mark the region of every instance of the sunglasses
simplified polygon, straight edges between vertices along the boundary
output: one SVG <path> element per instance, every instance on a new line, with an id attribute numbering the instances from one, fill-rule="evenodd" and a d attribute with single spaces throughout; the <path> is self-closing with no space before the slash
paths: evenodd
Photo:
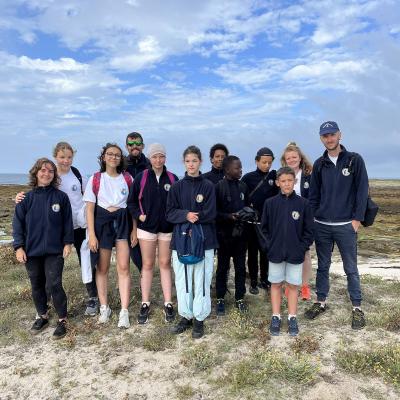
<path id="1" fill-rule="evenodd" d="M 144 143 L 141 141 L 127 141 L 127 145 L 130 146 L 140 146 Z"/>

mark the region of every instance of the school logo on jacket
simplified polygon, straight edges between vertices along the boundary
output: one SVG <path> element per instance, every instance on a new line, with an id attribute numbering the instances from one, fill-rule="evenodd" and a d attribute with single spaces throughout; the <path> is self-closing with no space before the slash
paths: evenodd
<path id="1" fill-rule="evenodd" d="M 126 188 L 122 188 L 121 190 L 121 194 L 124 195 L 128 194 L 127 193 L 127 189 Z"/>
<path id="2" fill-rule="evenodd" d="M 198 203 L 202 203 L 204 199 L 204 196 L 202 194 L 198 194 L 196 197 L 196 202 Z"/>
<path id="3" fill-rule="evenodd" d="M 244 198 L 244 194 L 242 191 L 240 194 L 240 198 L 243 202 Z"/>
<path id="4" fill-rule="evenodd" d="M 268 182 L 270 186 L 273 186 L 274 184 L 274 180 L 273 179 L 269 179 Z"/>
<path id="5" fill-rule="evenodd" d="M 71 188 L 72 191 L 74 192 L 78 190 L 78 186 L 75 184 L 73 184 Z"/>
<path id="6" fill-rule="evenodd" d="M 292 213 L 292 217 L 294 220 L 298 220 L 300 216 L 300 213 L 297 211 L 293 211 Z"/>
<path id="7" fill-rule="evenodd" d="M 303 184 L 304 189 L 308 189 L 309 187 L 309 182 L 304 182 L 304 186 Z"/>
<path id="8" fill-rule="evenodd" d="M 170 189 L 171 185 L 167 183 L 164 185 L 164 190 L 168 192 Z"/>
<path id="9" fill-rule="evenodd" d="M 54 212 L 59 212 L 60 210 L 60 205 L 57 203 L 56 203 L 51 206 L 51 207 Z"/>
<path id="10" fill-rule="evenodd" d="M 349 176 L 350 174 L 349 170 L 347 169 L 349 168 L 343 168 L 342 170 L 342 174 L 345 176 Z"/>

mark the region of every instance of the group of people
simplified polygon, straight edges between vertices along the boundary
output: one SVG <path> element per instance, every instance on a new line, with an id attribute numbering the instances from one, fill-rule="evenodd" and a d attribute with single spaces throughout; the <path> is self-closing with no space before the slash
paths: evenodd
<path id="1" fill-rule="evenodd" d="M 297 308 L 299 287 L 301 299 L 310 300 L 311 257 L 309 248 L 315 240 L 318 263 L 316 282 L 317 301 L 305 312 L 305 318 L 312 319 L 326 311 L 332 248 L 335 242 L 341 254 L 352 306 L 352 327 L 359 330 L 365 326 L 357 261 L 357 231 L 364 217 L 368 195 L 368 178 L 363 159 L 359 154 L 349 152 L 340 144 L 341 133 L 336 122 L 328 121 L 319 126 L 320 139 L 326 150 L 312 165 L 296 143 L 288 143 L 280 159 L 282 167 L 277 171 L 272 168 L 274 153 L 266 146 L 258 150 L 255 157 L 256 170 L 243 176 L 240 158 L 230 154 L 226 145 L 216 144 L 210 149 L 211 172 L 200 173 L 203 158 L 200 149 L 192 144 L 183 151 L 185 174 L 181 180 L 166 168 L 166 148 L 160 143 L 149 144 L 145 158 L 143 136 L 137 132 L 128 133 L 126 140 L 127 157 L 116 143 L 106 143 L 98 158 L 100 169 L 87 180 L 72 164 L 75 151 L 69 143 L 61 142 L 56 145 L 53 155 L 55 163 L 47 158 L 39 158 L 29 172 L 31 191 L 17 194 L 13 225 L 14 247 L 18 261 L 25 264 L 31 283 L 33 300 L 38 314 L 30 330 L 34 335 L 48 326 L 50 297 L 58 316 L 58 322 L 52 337 L 61 339 L 67 332 L 67 298 L 61 282 L 64 262 L 74 244 L 82 269 L 85 250 L 89 253 L 89 274 L 92 278 L 86 285 L 88 296 L 85 315 L 98 316 L 98 323 L 108 323 L 112 311 L 108 303 L 108 278 L 112 249 L 115 248 L 121 308 L 117 327 L 128 328 L 130 324 L 128 309 L 131 285 L 130 258 L 139 269 L 142 300 L 137 317 L 137 324 L 147 324 L 151 310 L 151 294 L 154 266 L 158 264 L 164 301 L 163 311 L 166 323 L 172 323 L 176 315 L 172 297 L 172 268 L 174 273 L 179 322 L 170 328 L 172 333 L 179 334 L 190 328 L 194 339 L 204 336 L 204 321 L 211 312 L 211 288 L 215 255 L 217 259 L 215 286 L 216 294 L 215 308 L 218 316 L 225 315 L 225 298 L 231 258 L 235 274 L 235 307 L 242 313 L 247 312 L 246 291 L 246 254 L 250 280 L 249 293 L 257 295 L 260 288 L 270 290 L 272 314 L 269 330 L 272 335 L 279 335 L 281 330 L 281 299 L 284 292 L 288 300 L 288 333 L 293 336 L 298 335 Z M 191 248 L 202 254 L 193 261 L 182 254 L 182 241 L 191 240 Z"/>

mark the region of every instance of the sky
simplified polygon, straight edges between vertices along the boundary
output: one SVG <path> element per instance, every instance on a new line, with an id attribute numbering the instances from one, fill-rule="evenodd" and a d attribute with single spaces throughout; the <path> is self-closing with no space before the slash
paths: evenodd
<path id="1" fill-rule="evenodd" d="M 274 168 L 278 168 L 283 149 L 289 141 L 295 141 L 313 161 L 325 150 L 319 138 L 319 126 L 326 120 L 337 121 L 342 132 L 342 143 L 347 149 L 363 155 L 370 178 L 400 178 L 400 124 L 396 119 L 400 112 L 400 0 L 310 0 L 306 1 L 270 0 L 159 0 L 0 0 L 0 137 L 2 150 L 0 173 L 26 173 L 38 157 L 50 156 L 57 141 L 68 141 L 77 151 L 74 163 L 83 173 L 90 174 L 98 169 L 97 156 L 105 142 L 115 142 L 124 147 L 126 134 L 133 131 L 143 133 L 145 144 L 159 142 L 167 146 L 167 168 L 179 175 L 183 174 L 182 151 L 193 143 L 203 151 L 203 171 L 209 170 L 208 150 L 214 143 L 221 142 L 242 159 L 244 172 L 254 169 L 254 157 L 260 147 L 269 146 L 275 153 Z"/>

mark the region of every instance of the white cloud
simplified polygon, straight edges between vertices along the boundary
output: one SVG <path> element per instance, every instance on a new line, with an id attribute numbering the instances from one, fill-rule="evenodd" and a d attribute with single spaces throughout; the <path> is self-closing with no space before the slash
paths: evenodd
<path id="1" fill-rule="evenodd" d="M 19 67 L 23 69 L 27 69 L 48 72 L 71 71 L 84 71 L 88 70 L 89 66 L 88 65 L 77 62 L 73 59 L 69 58 L 61 58 L 58 60 L 53 60 L 49 59 L 45 60 L 39 59 L 32 59 L 22 55 L 19 59 Z"/>

